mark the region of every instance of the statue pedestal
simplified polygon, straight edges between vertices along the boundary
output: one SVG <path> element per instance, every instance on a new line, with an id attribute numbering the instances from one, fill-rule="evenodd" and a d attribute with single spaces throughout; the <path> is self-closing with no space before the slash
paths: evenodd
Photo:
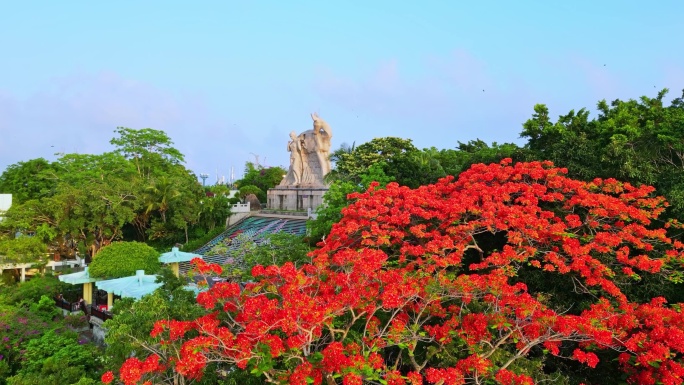
<path id="1" fill-rule="evenodd" d="M 267 191 L 267 208 L 272 210 L 295 211 L 306 211 L 310 208 L 312 212 L 323 203 L 323 194 L 328 191 L 328 187 L 310 187 L 278 186 Z"/>

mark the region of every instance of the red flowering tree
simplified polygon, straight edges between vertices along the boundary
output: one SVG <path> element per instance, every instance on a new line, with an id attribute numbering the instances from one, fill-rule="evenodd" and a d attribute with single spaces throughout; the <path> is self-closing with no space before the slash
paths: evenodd
<path id="1" fill-rule="evenodd" d="M 168 343 L 182 343 L 181 360 L 163 363 L 189 379 L 201 377 L 207 363 L 220 362 L 248 370 L 272 383 L 313 384 L 463 384 L 467 383 L 530 384 L 545 378 L 539 362 L 549 356 L 561 357 L 594 368 L 604 351 L 615 352 L 616 362 L 632 384 L 680 384 L 684 376 L 684 318 L 678 305 L 667 305 L 662 297 L 641 304 L 628 296 L 622 286 L 653 274 L 679 283 L 684 244 L 670 238 L 656 220 L 667 204 L 647 186 L 638 187 L 612 180 L 577 181 L 565 177 L 566 170 L 554 167 L 550 162 L 512 163 L 507 159 L 498 164 L 476 165 L 454 180 L 448 177 L 433 185 L 411 189 L 392 184 L 360 194 L 327 238 L 311 255 L 312 263 L 297 269 L 291 264 L 253 268 L 254 282 L 241 289 L 236 283 L 219 283 L 196 299 L 211 313 L 191 322 L 159 320 L 151 334 Z M 540 270 L 553 279 L 568 280 L 585 299 L 582 309 L 555 308 L 549 293 L 529 291 L 524 271 Z"/>

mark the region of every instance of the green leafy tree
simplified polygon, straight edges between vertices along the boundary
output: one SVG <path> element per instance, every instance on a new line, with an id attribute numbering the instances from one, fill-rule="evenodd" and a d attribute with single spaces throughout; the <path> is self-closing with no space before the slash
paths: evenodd
<path id="1" fill-rule="evenodd" d="M 603 100 L 597 103 L 598 116 L 592 119 L 586 109 L 572 110 L 553 122 L 545 105 L 539 104 L 534 107 L 534 114 L 523 126 L 521 137 L 528 139 L 527 148 L 535 159 L 548 159 L 561 166 L 567 167 L 571 176 L 586 180 L 596 177 L 621 179 L 636 184 L 652 184 L 669 200 L 671 216 L 681 218 L 684 213 L 684 138 L 684 97 L 675 98 L 668 107 L 663 101 L 669 90 L 664 89 L 654 98 L 644 96 L 637 100 L 616 100 L 610 103 Z"/>
<path id="2" fill-rule="evenodd" d="M 13 376 L 7 379 L 7 385 L 33 385 L 38 384 L 53 385 L 76 384 L 83 378 L 87 378 L 98 375 L 98 362 L 93 358 L 97 356 L 96 347 L 91 344 L 86 344 L 79 340 L 78 334 L 72 331 L 61 329 L 47 331 L 39 337 L 28 342 L 23 352 L 23 360 L 21 369 Z"/>
<path id="3" fill-rule="evenodd" d="M 256 165 L 251 162 L 246 162 L 244 174 L 242 179 L 236 181 L 235 184 L 241 189 L 242 187 L 252 185 L 257 187 L 262 191 L 261 195 L 256 194 L 261 203 L 266 201 L 266 191 L 278 185 L 287 171 L 281 167 L 265 167 L 260 165 Z"/>
<path id="4" fill-rule="evenodd" d="M 4 384 L 4 380 L 19 371 L 22 365 L 23 356 L 22 352 L 30 341 L 40 337 L 42 331 L 49 328 L 49 323 L 27 309 L 6 304 L 0 302 L 0 353 L 4 357 L 0 361 L 0 370 L 4 373 L 0 378 L 0 384 Z"/>
<path id="5" fill-rule="evenodd" d="M 264 241 L 258 244 L 251 241 L 241 242 L 240 235 L 235 240 L 241 244 L 231 255 L 234 259 L 228 274 L 243 281 L 248 281 L 252 279 L 251 271 L 254 266 L 258 265 L 262 265 L 266 266 L 273 265 L 281 266 L 287 262 L 291 262 L 298 266 L 303 263 L 310 263 L 311 259 L 307 255 L 311 250 L 308 244 L 304 242 L 303 237 L 286 233 L 275 233 L 267 235 Z"/>
<path id="6" fill-rule="evenodd" d="M 122 237 L 122 227 L 134 218 L 137 205 L 135 197 L 136 191 L 129 178 L 136 172 L 126 159 L 113 153 L 108 153 L 101 155 L 67 154 L 57 161 L 50 177 L 57 182 L 53 196 L 29 200 L 22 204 L 11 207 L 1 225 L 4 232 L 11 233 L 18 231 L 36 233 L 43 241 L 50 242 L 55 249 L 71 255 L 77 250 L 80 243 L 84 250 L 90 249 L 93 253 L 103 246 Z"/>
<path id="7" fill-rule="evenodd" d="M 354 141 L 351 146 L 347 142 L 343 142 L 340 147 L 331 153 L 329 157 L 334 167 L 336 166 L 337 162 L 342 161 L 346 154 L 352 154 L 356 146 Z"/>
<path id="8" fill-rule="evenodd" d="M 394 181 L 394 178 L 385 174 L 386 162 L 378 162 L 371 165 L 362 173 L 358 175 L 359 183 L 354 183 L 349 180 L 342 179 L 332 182 L 328 190 L 323 197 L 324 204 L 320 206 L 316 209 L 317 218 L 307 222 L 307 228 L 310 243 L 314 244 L 323 239 L 330 231 L 334 223 L 337 223 L 342 217 L 342 209 L 347 206 L 352 202 L 347 196 L 352 193 L 365 191 L 372 182 L 378 182 L 380 186 L 384 186 L 388 183 Z"/>
<path id="9" fill-rule="evenodd" d="M 38 268 L 42 266 L 46 261 L 46 255 L 47 249 L 46 245 L 37 238 L 26 236 L 21 236 L 17 238 L 11 239 L 0 240 L 0 264 L 5 263 L 31 264 Z M 9 272 L 8 278 L 18 282 L 21 277 L 19 268 L 5 269 Z"/>
<path id="10" fill-rule="evenodd" d="M 174 142 L 163 131 L 146 128 L 137 130 L 123 127 L 118 127 L 115 131 L 119 136 L 113 139 L 109 142 L 116 147 L 116 151 L 127 158 L 132 160 L 139 175 L 144 178 L 149 178 L 154 175 L 159 174 L 157 168 L 162 167 L 166 164 L 177 164 L 185 162 L 183 154 L 172 146 Z"/>
<path id="11" fill-rule="evenodd" d="M 46 321 L 51 321 L 59 316 L 61 312 L 55 305 L 54 297 L 49 296 L 44 294 L 37 303 L 32 303 L 30 307 L 31 312 L 35 314 L 42 319 Z"/>
<path id="12" fill-rule="evenodd" d="M 256 195 L 260 202 L 265 202 L 267 198 L 266 199 L 266 194 L 263 190 L 258 187 L 254 185 L 248 185 L 240 187 L 238 196 L 239 195 L 241 199 L 243 199 L 247 196 L 251 194 L 252 194 Z"/>
<path id="13" fill-rule="evenodd" d="M 21 204 L 32 199 L 38 199 L 54 194 L 55 180 L 50 177 L 56 167 L 53 164 L 42 158 L 38 158 L 31 160 L 11 165 L 0 175 L 0 193 L 8 193 L 12 194 L 13 204 Z"/>
<path id="14" fill-rule="evenodd" d="M 231 213 L 231 208 L 232 204 L 227 196 L 223 194 L 216 194 L 213 196 L 208 196 L 200 201 L 200 215 L 199 222 L 202 228 L 206 229 L 207 231 L 211 231 L 217 227 L 223 227 L 226 221 L 226 219 Z"/>
<path id="15" fill-rule="evenodd" d="M 18 263 L 26 263 L 39 262 L 45 259 L 47 251 L 47 247 L 38 237 L 24 236 L 19 236 L 19 237 L 12 239 L 0 241 L 0 260 L 11 261 Z"/>
<path id="16" fill-rule="evenodd" d="M 60 282 L 57 277 L 50 275 L 45 276 L 36 276 L 29 280 L 21 282 L 14 286 L 5 287 L 2 291 L 3 295 L 1 301 L 7 304 L 15 305 L 29 309 L 31 305 L 39 302 L 43 295 L 53 298 L 57 296 L 57 294 L 66 292 L 71 286 L 67 284 Z"/>
<path id="17" fill-rule="evenodd" d="M 154 211 L 158 212 L 163 222 L 166 223 L 166 213 L 175 202 L 181 197 L 181 193 L 178 188 L 176 181 L 165 176 L 162 176 L 152 181 L 154 182 L 145 189 L 148 198 L 146 208 L 147 213 Z"/>
<path id="18" fill-rule="evenodd" d="M 475 164 L 482 163 L 486 164 L 493 163 L 497 163 L 506 158 L 510 158 L 516 161 L 521 161 L 526 160 L 527 155 L 526 150 L 513 143 L 507 143 L 499 144 L 496 142 L 489 144 L 479 139 L 475 139 L 465 143 L 459 142 L 455 149 L 444 149 L 434 153 L 433 157 L 436 158 L 447 174 L 456 176 L 468 169 Z"/>
<path id="19" fill-rule="evenodd" d="M 119 301 L 113 310 L 114 314 L 113 318 L 105 322 L 104 326 L 107 330 L 105 354 L 107 358 L 106 368 L 110 370 L 118 369 L 130 356 L 144 357 L 152 353 L 158 354 L 165 358 L 180 357 L 180 344 L 169 343 L 164 345 L 150 336 L 150 332 L 153 328 L 156 320 L 161 319 L 191 320 L 209 313 L 195 302 L 195 294 L 182 288 L 183 283 L 170 273 L 169 269 L 163 269 L 162 280 L 164 284 L 160 289 L 138 301 L 126 298 Z M 154 384 L 182 384 L 187 383 L 183 377 L 170 370 L 154 379 Z M 200 385 L 219 383 L 216 365 L 202 380 L 193 383 Z"/>
<path id="20" fill-rule="evenodd" d="M 107 153 L 100 155 L 86 155 L 70 154 L 59 160 L 65 171 L 61 178 L 64 183 L 60 184 L 54 197 L 58 207 L 57 220 L 58 228 L 61 232 L 77 239 L 94 254 L 101 248 L 123 237 L 122 227 L 133 221 L 140 206 L 136 196 L 139 190 L 130 181 L 135 171 L 130 163 L 118 154 Z"/>
<path id="21" fill-rule="evenodd" d="M 367 174 L 368 168 L 375 164 L 380 163 L 384 164 L 383 172 L 399 184 L 414 188 L 435 182 L 440 178 L 445 176 L 449 173 L 441 164 L 440 151 L 434 148 L 419 150 L 413 145 L 411 140 L 393 137 L 386 137 L 374 139 L 358 146 L 350 146 L 345 143 L 331 154 L 331 161 L 334 161 L 335 167 L 325 179 L 330 182 L 337 180 L 347 180 L 355 184 L 361 183 L 363 175 Z"/>
<path id="22" fill-rule="evenodd" d="M 195 176 L 179 164 L 170 168 L 168 173 L 152 179 L 143 194 L 144 218 L 148 222 L 146 233 L 149 240 L 162 240 L 172 244 L 183 240 L 188 243 L 188 230 L 199 224 L 202 210 L 202 203 L 206 197 L 204 190 L 197 180 Z M 206 233 L 206 227 L 202 230 Z"/>
<path id="23" fill-rule="evenodd" d="M 116 278 L 134 275 L 137 270 L 144 270 L 146 274 L 151 274 L 155 273 L 159 270 L 160 266 L 158 259 L 160 255 L 155 249 L 143 243 L 137 242 L 114 242 L 100 250 L 94 257 L 92 262 L 89 267 L 89 272 L 92 277 L 112 278 Z"/>
<path id="24" fill-rule="evenodd" d="M 387 165 L 391 165 L 392 159 L 401 155 L 410 155 L 419 151 L 413 144 L 411 140 L 393 137 L 385 137 L 383 138 L 377 138 L 356 147 L 352 146 L 344 146 L 334 152 L 332 157 L 335 159 L 335 168 L 331 174 L 330 179 L 334 180 L 339 179 L 348 180 L 354 183 L 361 183 L 361 174 L 365 174 L 369 167 L 376 163 L 383 162 Z"/>
<path id="25" fill-rule="evenodd" d="M 20 204 L 13 204 L 5 214 L 4 220 L 0 222 L 0 231 L 5 239 L 12 239 L 17 232 L 29 233 L 32 232 L 40 239 L 44 242 L 51 242 L 60 235 L 57 225 L 57 212 L 58 202 L 51 198 L 44 198 L 42 199 L 32 199 Z"/>

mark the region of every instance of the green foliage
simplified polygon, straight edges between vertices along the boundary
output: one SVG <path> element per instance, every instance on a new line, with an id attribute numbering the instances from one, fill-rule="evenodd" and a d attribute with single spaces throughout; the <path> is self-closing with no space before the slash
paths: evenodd
<path id="1" fill-rule="evenodd" d="M 13 374 L 21 368 L 22 360 L 23 357 L 22 352 L 30 341 L 40 337 L 44 330 L 49 329 L 49 324 L 36 315 L 24 308 L 9 305 L 0 303 L 0 351 L 4 358 L 0 362 L 5 362 L 6 367 L 0 367 L 0 369 L 8 373 Z"/>
<path id="2" fill-rule="evenodd" d="M 234 269 L 228 273 L 236 277 L 243 281 L 248 281 L 252 279 L 251 271 L 254 266 L 259 265 L 267 266 L 270 265 L 276 265 L 280 266 L 287 262 L 293 262 L 297 267 L 302 263 L 310 263 L 311 259 L 307 255 L 311 249 L 304 241 L 303 237 L 285 233 L 275 233 L 267 236 L 263 243 L 258 245 L 251 241 L 241 242 L 240 235 L 234 239 L 235 242 L 240 242 L 240 246 L 230 254 L 235 260 L 232 265 Z"/>
<path id="3" fill-rule="evenodd" d="M 173 142 L 163 131 L 146 128 L 137 130 L 123 127 L 118 127 L 115 131 L 119 136 L 113 139 L 109 142 L 116 147 L 116 151 L 124 156 L 128 159 L 132 159 L 140 176 L 148 178 L 157 172 L 157 168 L 162 167 L 167 164 L 178 164 L 184 162 L 184 156 L 176 149 L 172 147 Z"/>
<path id="4" fill-rule="evenodd" d="M 5 258 L 0 257 L 8 262 L 27 263 L 38 262 L 45 258 L 45 254 L 47 253 L 47 247 L 38 237 L 21 236 L 20 237 L 8 240 L 0 241 L 0 256 L 4 256 Z"/>
<path id="5" fill-rule="evenodd" d="M 335 160 L 335 169 L 331 174 L 330 178 L 348 180 L 354 183 L 361 183 L 360 175 L 366 173 L 369 167 L 377 163 L 382 162 L 389 165 L 394 158 L 403 155 L 409 155 L 418 151 L 410 139 L 405 139 L 393 137 L 386 137 L 382 138 L 376 138 L 357 147 L 343 147 L 333 153 L 333 157 Z"/>
<path id="6" fill-rule="evenodd" d="M 146 357 L 149 353 L 148 347 L 153 347 L 159 353 L 164 356 L 177 354 L 178 346 L 171 344 L 161 345 L 158 340 L 149 336 L 156 320 L 163 319 L 189 320 L 206 314 L 206 310 L 195 303 L 195 294 L 179 287 L 173 276 L 165 275 L 170 281 L 164 280 L 164 286 L 160 289 L 138 301 L 126 298 L 122 298 L 113 309 L 114 315 L 112 319 L 105 322 L 104 327 L 108 330 L 105 341 L 107 345 L 105 352 L 108 360 L 106 364 L 108 370 L 116 370 L 132 353 L 139 357 Z"/>
<path id="7" fill-rule="evenodd" d="M 226 385 L 263 385 L 263 378 L 255 376 L 246 370 L 230 370 L 232 371 L 226 372 L 225 376 L 219 384 Z"/>
<path id="8" fill-rule="evenodd" d="M 76 332 L 62 330 L 50 330 L 41 336 L 28 342 L 24 351 L 22 367 L 15 376 L 8 378 L 7 385 L 49 384 L 60 385 L 77 383 L 82 378 L 92 376 L 97 362 L 93 359 L 96 349 L 93 345 L 81 343 Z"/>
<path id="9" fill-rule="evenodd" d="M 55 246 L 72 250 L 72 252 L 62 251 L 65 255 L 72 254 L 79 241 L 86 247 L 96 249 L 122 236 L 121 228 L 135 217 L 136 204 L 135 193 L 130 180 L 135 171 L 127 160 L 115 154 L 109 153 L 101 155 L 68 154 L 59 159 L 55 166 L 58 171 L 53 177 L 57 183 L 53 195 L 37 200 L 30 200 L 20 205 L 12 206 L 2 226 L 6 231 L 35 231 L 42 239 L 51 241 Z"/>
<path id="10" fill-rule="evenodd" d="M 307 228 L 309 235 L 310 243 L 315 243 L 321 240 L 324 236 L 328 234 L 333 224 L 338 222 L 342 217 L 341 210 L 352 202 L 347 198 L 350 193 L 365 191 L 369 187 L 372 182 L 378 182 L 381 188 L 394 179 L 385 174 L 386 162 L 378 162 L 371 165 L 362 173 L 358 174 L 355 178 L 359 179 L 359 183 L 354 183 L 348 180 L 336 180 L 332 182 L 328 191 L 323 195 L 324 204 L 318 207 L 316 211 L 317 218 L 307 222 Z"/>
<path id="11" fill-rule="evenodd" d="M 89 323 L 87 317 L 81 312 L 77 312 L 79 313 L 75 313 L 67 315 L 63 318 L 63 322 L 65 326 L 73 330 L 79 330 L 84 328 L 88 328 Z"/>
<path id="12" fill-rule="evenodd" d="M 38 276 L 14 286 L 5 287 L 1 290 L 5 293 L 5 303 L 22 306 L 28 308 L 31 304 L 39 302 L 42 296 L 53 298 L 66 289 L 70 285 L 60 282 L 55 276 L 46 276 L 42 277 Z"/>
<path id="13" fill-rule="evenodd" d="M 248 195 L 252 194 L 256 195 L 260 202 L 265 202 L 266 198 L 266 196 L 265 192 L 258 187 L 254 185 L 247 185 L 239 188 L 239 196 L 243 199 Z"/>
<path id="14" fill-rule="evenodd" d="M 684 134 L 684 97 L 675 98 L 668 107 L 662 102 L 669 90 L 664 89 L 654 98 L 642 97 L 638 100 L 615 100 L 609 104 L 604 100 L 597 103 L 599 113 L 596 118 L 590 119 L 588 110 L 582 109 L 560 116 L 556 122 L 552 122 L 546 106 L 539 104 L 534 107 L 534 114 L 523 126 L 521 137 L 528 139 L 527 147 L 535 159 L 547 159 L 562 167 L 567 167 L 571 177 L 587 180 L 595 178 L 615 178 L 637 184 L 651 184 L 666 197 L 671 205 L 671 217 L 681 218 L 684 214 Z"/>
<path id="15" fill-rule="evenodd" d="M 55 165 L 42 158 L 38 158 L 31 160 L 11 165 L 0 175 L 0 193 L 7 193 L 12 194 L 13 204 L 21 204 L 29 200 L 50 196 L 53 192 L 55 185 L 55 180 L 49 176 L 55 172 Z"/>
<path id="16" fill-rule="evenodd" d="M 245 166 L 245 170 L 243 178 L 234 182 L 242 192 L 242 186 L 257 186 L 261 191 L 261 195 L 256 194 L 260 201 L 261 202 L 266 202 L 266 191 L 276 186 L 281 182 L 283 177 L 287 172 L 286 170 L 280 167 L 265 167 L 249 162 L 247 162 Z"/>
<path id="17" fill-rule="evenodd" d="M 353 183 L 362 183 L 362 175 L 367 174 L 368 167 L 382 162 L 384 173 L 398 183 L 412 188 L 433 183 L 447 175 L 456 175 L 469 168 L 472 164 L 497 162 L 504 158 L 509 157 L 515 160 L 523 160 L 524 155 L 521 149 L 514 144 L 506 143 L 501 145 L 494 143 L 490 146 L 478 139 L 464 144 L 459 142 L 456 150 L 439 150 L 434 147 L 427 149 L 419 150 L 412 144 L 410 139 L 404 139 L 392 137 L 374 139 L 357 147 L 344 144 L 330 156 L 335 162 L 335 168 L 328 177 L 328 181 L 341 180 L 347 180 Z"/>
<path id="18" fill-rule="evenodd" d="M 183 245 L 182 248 L 183 251 L 191 252 L 196 250 L 203 246 L 226 230 L 221 225 L 220 227 L 216 227 L 212 230 L 198 238 L 195 239 Z"/>
<path id="19" fill-rule="evenodd" d="M 177 200 L 181 198 L 181 192 L 177 189 L 176 181 L 166 176 L 161 176 L 151 181 L 153 182 L 145 188 L 145 192 L 148 196 L 145 207 L 146 214 L 155 211 L 159 213 L 163 223 L 166 223 L 166 213 L 169 209 Z"/>
<path id="20" fill-rule="evenodd" d="M 99 381 L 99 379 L 94 379 L 87 377 L 81 377 L 78 381 L 72 385 L 98 385 L 102 382 Z"/>
<path id="21" fill-rule="evenodd" d="M 459 142 L 455 150 L 443 150 L 435 155 L 448 174 L 453 175 L 457 175 L 471 167 L 472 165 L 480 163 L 488 164 L 493 163 L 499 163 L 502 159 L 511 158 L 514 162 L 526 160 L 527 155 L 526 151 L 515 144 L 511 143 L 498 144 L 496 141 L 490 145 L 479 139 L 475 139 L 465 143 Z"/>
<path id="22" fill-rule="evenodd" d="M 206 196 L 195 175 L 182 166 L 183 155 L 172 147 L 172 141 L 161 131 L 146 129 L 138 130 L 120 128 L 115 132 L 119 135 L 110 142 L 116 146 L 116 151 L 97 155 L 85 154 L 66 154 L 53 164 L 40 159 L 10 166 L 0 179 L 0 188 L 19 192 L 0 227 L 0 239 L 10 238 L 15 232 L 32 233 L 63 256 L 73 256 L 75 252 L 95 254 L 101 248 L 116 240 L 157 241 L 168 245 L 181 241 L 187 242 L 190 234 L 199 229 L 205 231 L 226 218 L 217 219 L 225 214 L 225 208 L 220 206 L 208 207 L 200 203 Z"/>
<path id="23" fill-rule="evenodd" d="M 231 208 L 232 204 L 227 196 L 223 194 L 217 194 L 212 197 L 207 197 L 201 200 L 201 209 L 199 222 L 204 230 L 205 229 L 210 231 L 218 227 L 223 228 L 226 222 L 226 220 L 231 214 Z"/>
<path id="24" fill-rule="evenodd" d="M 95 256 L 89 267 L 90 277 L 117 278 L 134 275 L 137 270 L 145 270 L 145 274 L 152 274 L 158 271 L 160 267 L 158 259 L 160 254 L 153 248 L 143 243 L 137 242 L 115 242 L 103 248 Z"/>
<path id="25" fill-rule="evenodd" d="M 359 191 L 359 186 L 347 181 L 334 181 L 329 187 L 329 190 L 323 195 L 324 204 L 320 206 L 316 209 L 317 219 L 307 221 L 307 230 L 311 243 L 315 244 L 329 233 L 334 223 L 336 223 L 342 218 L 341 209 L 351 203 L 347 198 L 348 194 Z"/>
<path id="26" fill-rule="evenodd" d="M 42 295 L 40 299 L 37 303 L 31 303 L 30 308 L 31 312 L 45 321 L 51 321 L 57 317 L 61 313 L 59 309 L 55 305 L 54 297 L 51 297 L 46 295 Z"/>

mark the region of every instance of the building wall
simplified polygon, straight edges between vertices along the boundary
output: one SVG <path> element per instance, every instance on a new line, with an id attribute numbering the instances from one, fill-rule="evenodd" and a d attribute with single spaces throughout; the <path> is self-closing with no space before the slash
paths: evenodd
<path id="1" fill-rule="evenodd" d="M 267 209 L 277 210 L 298 211 L 308 211 L 309 209 L 313 211 L 323 203 L 323 195 L 327 190 L 327 188 L 312 188 L 280 187 L 268 190 L 267 195 L 268 200 Z"/>

